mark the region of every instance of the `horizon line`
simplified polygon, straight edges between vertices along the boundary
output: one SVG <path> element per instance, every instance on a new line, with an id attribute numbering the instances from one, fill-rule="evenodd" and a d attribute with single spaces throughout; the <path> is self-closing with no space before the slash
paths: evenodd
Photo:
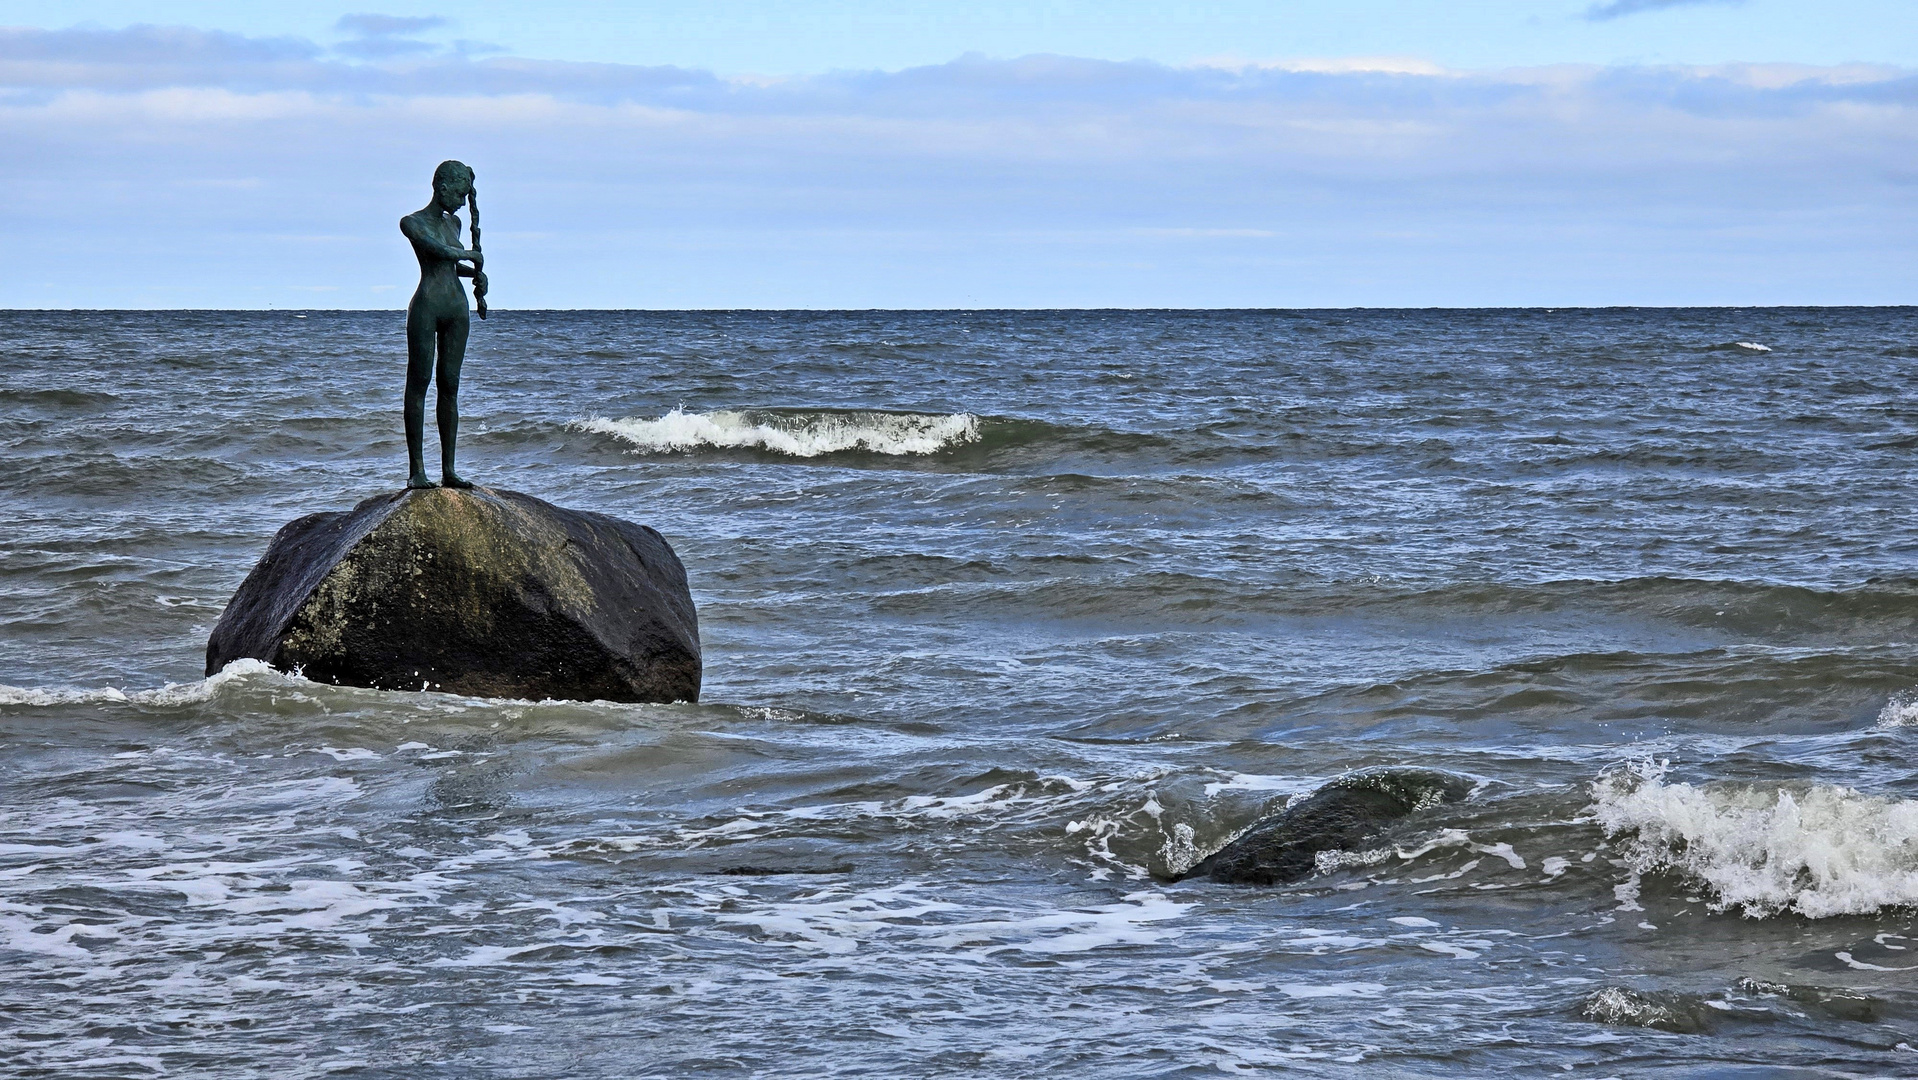
<path id="1" fill-rule="evenodd" d="M 617 313 L 688 314 L 696 313 L 833 314 L 885 313 L 1101 313 L 1105 312 L 1170 313 L 1348 311 L 1384 312 L 1401 311 L 1530 311 L 1537 312 L 1651 310 L 1656 311 L 1721 310 L 1896 310 L 1918 307 L 1918 300 L 1908 303 L 1595 304 L 1437 305 L 1221 306 L 911 307 L 828 307 L 544 308 L 509 309 L 489 306 L 489 314 Z M 127 308 L 44 307 L 38 308 L 0 306 L 0 316 L 11 314 L 160 314 L 164 313 L 249 314 L 405 314 L 406 308 L 201 307 Z"/>

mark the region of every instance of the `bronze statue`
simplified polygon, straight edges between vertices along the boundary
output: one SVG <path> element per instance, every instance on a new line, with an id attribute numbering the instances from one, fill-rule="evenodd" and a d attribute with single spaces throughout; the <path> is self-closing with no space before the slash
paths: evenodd
<path id="1" fill-rule="evenodd" d="M 467 299 L 459 277 L 472 277 L 479 314 L 485 319 L 488 282 L 483 269 L 473 169 L 458 161 L 448 160 L 438 165 L 433 178 L 434 198 L 425 208 L 401 218 L 400 229 L 412 244 L 421 268 L 421 280 L 407 308 L 408 367 L 404 401 L 404 422 L 409 454 L 409 489 L 438 487 L 426 474 L 423 462 L 424 400 L 429 383 L 438 377 L 437 422 L 441 450 L 442 482 L 448 488 L 470 488 L 474 485 L 458 476 L 454 467 L 458 419 L 457 398 L 460 372 L 470 328 Z M 470 207 L 472 247 L 459 247 L 461 223 L 455 213 L 464 205 Z"/>

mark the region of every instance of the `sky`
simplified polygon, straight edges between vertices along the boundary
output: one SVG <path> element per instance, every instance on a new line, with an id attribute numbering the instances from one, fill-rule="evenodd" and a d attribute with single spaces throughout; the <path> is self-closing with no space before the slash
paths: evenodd
<path id="1" fill-rule="evenodd" d="M 1918 5 L 1905 0 L 1373 0 L 1186 3 L 504 3 L 474 0 L 458 5 L 0 2 L 0 307 L 400 308 L 418 275 L 396 221 L 426 203 L 434 164 L 455 156 L 476 168 L 496 308 L 1311 307 L 1910 303 L 1918 284 Z"/>

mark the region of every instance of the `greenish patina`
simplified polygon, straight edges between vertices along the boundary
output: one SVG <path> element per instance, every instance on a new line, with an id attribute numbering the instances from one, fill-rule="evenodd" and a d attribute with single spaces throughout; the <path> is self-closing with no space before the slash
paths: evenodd
<path id="1" fill-rule="evenodd" d="M 487 279 L 483 267 L 473 169 L 458 161 L 448 160 L 438 165 L 433 178 L 434 197 L 426 207 L 401 219 L 400 228 L 413 247 L 421 268 L 420 283 L 407 308 L 408 369 L 404 400 L 404 422 L 409 454 L 409 488 L 431 488 L 437 486 L 425 473 L 423 453 L 424 403 L 428 385 L 437 379 L 437 423 L 441 452 L 442 484 L 456 489 L 473 487 L 455 473 L 459 379 L 470 327 L 467 297 L 459 277 L 474 277 L 474 293 L 482 319 L 486 314 Z M 471 208 L 471 248 L 460 247 L 461 222 L 455 214 L 463 205 Z"/>

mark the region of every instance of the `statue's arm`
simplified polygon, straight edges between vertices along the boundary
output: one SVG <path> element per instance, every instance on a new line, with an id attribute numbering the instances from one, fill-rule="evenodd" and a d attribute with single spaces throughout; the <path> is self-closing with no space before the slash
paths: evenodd
<path id="1" fill-rule="evenodd" d="M 401 219 L 401 230 L 417 251 L 451 261 L 471 261 L 477 266 L 483 263 L 482 252 L 461 248 L 445 242 L 425 229 L 410 215 Z M 461 273 L 468 269 L 460 266 Z"/>

